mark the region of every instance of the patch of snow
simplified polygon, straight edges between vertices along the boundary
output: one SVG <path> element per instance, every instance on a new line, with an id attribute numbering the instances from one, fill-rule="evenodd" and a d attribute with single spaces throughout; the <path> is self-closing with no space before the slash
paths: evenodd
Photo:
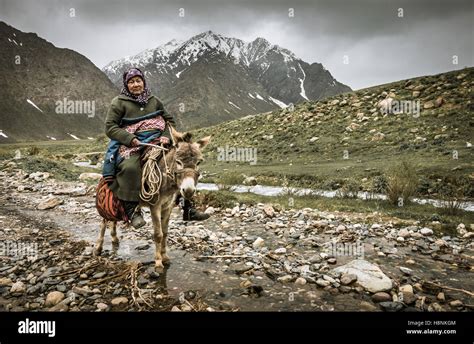
<path id="1" fill-rule="evenodd" d="M 18 43 L 14 40 L 13 41 L 18 47 Z"/>
<path id="2" fill-rule="evenodd" d="M 8 138 L 8 136 L 2 131 L 4 130 L 0 130 L 0 136 L 5 137 L 3 138 Z"/>
<path id="3" fill-rule="evenodd" d="M 87 137 L 87 139 L 92 140 L 95 138 L 89 137 Z"/>
<path id="4" fill-rule="evenodd" d="M 240 110 L 242 109 L 230 101 L 228 101 L 229 104 L 235 107 Z"/>
<path id="5" fill-rule="evenodd" d="M 250 93 L 247 94 L 252 98 L 255 99 L 255 97 Z"/>
<path id="6" fill-rule="evenodd" d="M 213 82 L 215 82 L 212 78 L 208 76 L 207 78 Z"/>
<path id="7" fill-rule="evenodd" d="M 35 103 L 28 99 L 27 100 L 27 101 L 29 104 L 33 106 L 41 112 L 43 113 L 43 112 Z"/>
<path id="8" fill-rule="evenodd" d="M 303 79 L 299 78 L 301 91 L 300 94 L 301 96 L 307 100 L 309 100 L 306 95 L 306 93 L 304 87 L 304 83 L 306 76 L 304 71 L 300 64 L 298 62 L 298 65 L 300 69 L 303 74 Z"/>
<path id="9" fill-rule="evenodd" d="M 269 99 L 276 104 L 281 108 L 286 108 L 288 105 L 281 101 L 270 96 Z"/>
<path id="10" fill-rule="evenodd" d="M 265 101 L 265 99 L 261 97 L 258 93 L 256 93 L 256 97 L 261 100 Z"/>
<path id="11" fill-rule="evenodd" d="M 56 140 L 57 139 L 51 136 L 45 136 L 48 138 L 52 140 Z"/>
<path id="12" fill-rule="evenodd" d="M 224 111 L 230 114 L 230 112 L 226 109 L 224 109 Z"/>
<path id="13" fill-rule="evenodd" d="M 80 140 L 78 137 L 70 133 L 67 133 L 67 134 L 76 140 Z"/>
<path id="14" fill-rule="evenodd" d="M 181 73 L 185 71 L 187 69 L 184 69 L 180 71 L 181 72 L 176 73 L 176 77 L 179 78 Z"/>

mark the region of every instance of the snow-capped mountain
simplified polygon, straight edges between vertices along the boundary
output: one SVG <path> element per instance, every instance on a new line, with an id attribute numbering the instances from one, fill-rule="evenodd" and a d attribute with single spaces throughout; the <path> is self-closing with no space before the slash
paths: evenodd
<path id="1" fill-rule="evenodd" d="M 154 49 L 148 49 L 134 56 L 122 58 L 106 65 L 103 70 L 114 84 L 121 87 L 123 71 L 131 67 L 138 67 L 143 70 L 154 94 L 163 100 L 166 106 L 179 120 L 183 128 L 190 128 L 206 126 L 252 114 L 268 111 L 307 100 L 314 100 L 344 92 L 351 91 L 349 87 L 336 81 L 322 65 L 317 63 L 309 64 L 295 56 L 291 51 L 270 43 L 263 38 L 258 38 L 251 42 L 245 42 L 239 39 L 226 37 L 211 31 L 206 31 L 185 41 L 173 40 Z"/>

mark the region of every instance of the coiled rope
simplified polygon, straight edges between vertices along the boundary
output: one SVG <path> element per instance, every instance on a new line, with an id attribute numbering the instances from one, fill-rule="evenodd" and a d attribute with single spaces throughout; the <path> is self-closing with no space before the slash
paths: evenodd
<path id="1" fill-rule="evenodd" d="M 155 146 L 148 150 L 145 155 L 145 161 L 142 172 L 141 187 L 140 198 L 144 201 L 151 204 L 155 204 L 159 198 L 159 194 L 163 180 L 163 174 L 159 166 L 159 161 L 162 156 L 167 174 L 172 179 L 175 179 L 168 167 L 165 154 L 164 153 L 169 150 L 160 146 Z M 157 195 L 155 202 L 152 203 L 152 199 Z"/>

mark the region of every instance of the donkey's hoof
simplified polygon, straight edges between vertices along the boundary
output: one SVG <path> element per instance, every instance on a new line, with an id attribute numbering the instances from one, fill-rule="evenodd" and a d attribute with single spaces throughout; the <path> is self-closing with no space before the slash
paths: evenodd
<path id="1" fill-rule="evenodd" d="M 96 256 L 100 256 L 102 252 L 102 248 L 98 248 L 96 247 L 93 251 L 93 255 Z"/>
<path id="2" fill-rule="evenodd" d="M 155 272 L 159 273 L 163 273 L 164 271 L 164 266 L 162 262 L 163 261 L 155 261 Z"/>
<path id="3" fill-rule="evenodd" d="M 117 238 L 117 240 L 112 240 L 112 245 L 114 248 L 118 248 L 120 246 L 120 242 Z"/>
<path id="4" fill-rule="evenodd" d="M 162 264 L 165 265 L 170 265 L 171 261 L 170 263 L 170 259 L 168 255 L 166 254 L 162 254 Z"/>

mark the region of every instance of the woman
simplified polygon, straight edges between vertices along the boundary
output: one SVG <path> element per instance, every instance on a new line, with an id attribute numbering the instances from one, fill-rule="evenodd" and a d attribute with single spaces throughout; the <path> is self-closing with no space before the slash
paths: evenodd
<path id="1" fill-rule="evenodd" d="M 119 199 L 123 202 L 125 210 L 134 227 L 141 228 L 145 223 L 138 205 L 140 198 L 141 181 L 140 144 L 144 142 L 162 143 L 168 146 L 172 139 L 168 125 L 177 126 L 173 116 L 167 113 L 161 101 L 156 97 L 152 95 L 146 83 L 145 76 L 139 68 L 132 68 L 123 74 L 123 85 L 120 95 L 113 99 L 106 118 L 106 134 L 111 140 L 104 164 L 104 175 L 115 175 L 115 179 L 109 187 Z M 184 202 L 184 220 L 202 220 L 208 217 L 207 214 L 203 214 L 196 211 L 190 202 Z M 112 162 L 113 167 L 109 168 Z"/>

